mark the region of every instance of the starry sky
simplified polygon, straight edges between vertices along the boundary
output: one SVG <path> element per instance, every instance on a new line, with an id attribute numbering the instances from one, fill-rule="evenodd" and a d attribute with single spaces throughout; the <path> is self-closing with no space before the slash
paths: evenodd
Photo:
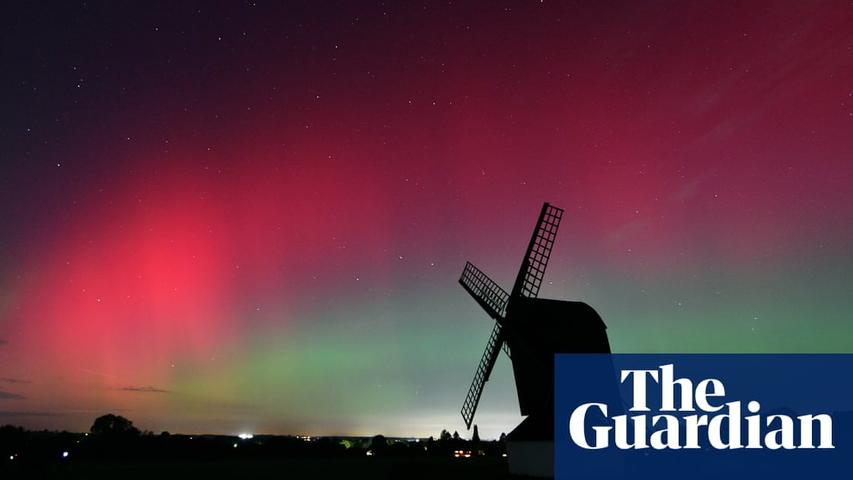
<path id="1" fill-rule="evenodd" d="M 465 430 L 458 411 L 493 325 L 455 281 L 468 259 L 509 289 L 539 210 L 545 200 L 566 210 L 541 296 L 585 301 L 600 311 L 616 352 L 853 352 L 853 9 L 849 2 L 562 2 L 558 1 L 468 2 L 123 2 L 18 2 L 4 5 L 0 21 L 0 423 L 85 431 L 95 416 L 108 412 L 124 415 L 146 430 L 197 433 L 237 433 L 436 435 L 443 428 Z M 520 419 L 509 362 L 501 358 L 475 418 L 485 438 L 511 430 Z"/>

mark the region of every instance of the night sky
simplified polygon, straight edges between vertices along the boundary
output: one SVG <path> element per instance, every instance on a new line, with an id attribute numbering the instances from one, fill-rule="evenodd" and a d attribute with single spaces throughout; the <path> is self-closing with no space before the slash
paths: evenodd
<path id="1" fill-rule="evenodd" d="M 465 430 L 458 412 L 493 324 L 455 281 L 469 259 L 509 289 L 543 201 L 566 209 L 541 296 L 586 301 L 602 314 L 615 352 L 852 352 L 853 338 L 853 6 L 848 2 L 545 2 L 233 2 L 227 3 L 5 2 L 0 20 L 0 423 L 86 431 L 95 416 L 112 411 L 157 432 L 436 435 L 443 428 Z M 475 419 L 484 438 L 511 430 L 520 419 L 509 362 L 501 357 Z"/>

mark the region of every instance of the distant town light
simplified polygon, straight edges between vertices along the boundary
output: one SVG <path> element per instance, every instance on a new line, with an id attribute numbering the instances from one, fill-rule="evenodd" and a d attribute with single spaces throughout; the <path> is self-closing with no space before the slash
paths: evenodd
<path id="1" fill-rule="evenodd" d="M 371 450 L 367 450 L 366 455 L 367 456 L 373 456 L 374 454 L 375 453 Z"/>
<path id="2" fill-rule="evenodd" d="M 249 433 L 240 433 L 239 435 L 238 433 L 238 438 L 245 440 L 251 439 L 253 438 L 253 434 Z"/>
<path id="3" fill-rule="evenodd" d="M 237 442 L 236 444 L 235 442 L 233 445 L 233 448 L 237 448 L 238 446 Z"/>
<path id="4" fill-rule="evenodd" d="M 69 456 L 69 452 L 67 451 L 63 451 L 62 454 L 62 458 L 67 458 Z"/>
<path id="5" fill-rule="evenodd" d="M 15 456 L 14 455 L 10 455 L 9 460 L 14 460 Z"/>

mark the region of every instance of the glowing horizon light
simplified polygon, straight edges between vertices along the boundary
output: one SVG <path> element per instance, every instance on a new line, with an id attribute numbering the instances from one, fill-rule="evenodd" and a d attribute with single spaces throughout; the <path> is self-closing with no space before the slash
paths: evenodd
<path id="1" fill-rule="evenodd" d="M 255 436 L 253 434 L 249 433 L 241 433 L 237 435 L 239 439 L 246 440 L 251 439 Z"/>

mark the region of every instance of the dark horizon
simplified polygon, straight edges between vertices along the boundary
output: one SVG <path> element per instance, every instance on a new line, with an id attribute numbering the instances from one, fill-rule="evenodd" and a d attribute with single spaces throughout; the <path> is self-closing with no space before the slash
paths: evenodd
<path id="1" fill-rule="evenodd" d="M 177 434 L 142 432 L 124 417 L 109 414 L 96 418 L 89 433 L 75 434 L 64 432 L 31 432 L 0 425 L 0 472 L 13 475 L 24 474 L 41 478 L 112 478 L 118 474 L 125 478 L 145 478 L 149 475 L 181 476 L 182 471 L 207 478 L 232 478 L 236 475 L 275 478 L 283 470 L 293 474 L 330 478 L 356 474 L 377 478 L 436 478 L 506 478 L 507 451 L 505 441 L 466 440 L 444 430 L 439 437 L 426 439 L 397 439 L 376 435 L 372 437 L 288 437 L 265 435 L 216 436 L 212 435 L 190 436 Z"/>
<path id="2" fill-rule="evenodd" d="M 378 435 L 392 440 L 415 439 L 425 440 L 429 438 L 439 438 L 444 431 L 452 434 L 458 434 L 461 439 L 469 441 L 472 437 L 473 429 L 462 432 L 445 428 L 433 434 L 424 436 L 410 435 L 386 435 L 381 432 L 376 432 L 372 434 L 362 435 L 331 434 L 327 435 L 309 435 L 297 432 L 257 432 L 245 431 L 229 433 L 221 432 L 198 433 L 190 432 L 178 432 L 167 429 L 158 431 L 149 430 L 139 425 L 133 424 L 141 433 L 147 435 L 159 435 L 165 433 L 176 436 L 193 437 L 215 437 L 238 438 L 245 434 L 254 437 L 289 437 L 302 439 L 307 438 L 328 438 L 332 439 L 339 438 L 352 438 L 369 439 Z M 11 423 L 2 423 L 0 427 L 10 427 L 34 433 L 44 432 L 53 433 L 68 433 L 76 435 L 88 435 L 91 431 L 91 427 L 85 430 L 79 431 L 56 429 L 31 429 L 19 424 Z M 508 432 L 501 432 L 501 434 L 493 438 L 485 437 L 479 437 L 484 441 L 497 441 Z"/>

